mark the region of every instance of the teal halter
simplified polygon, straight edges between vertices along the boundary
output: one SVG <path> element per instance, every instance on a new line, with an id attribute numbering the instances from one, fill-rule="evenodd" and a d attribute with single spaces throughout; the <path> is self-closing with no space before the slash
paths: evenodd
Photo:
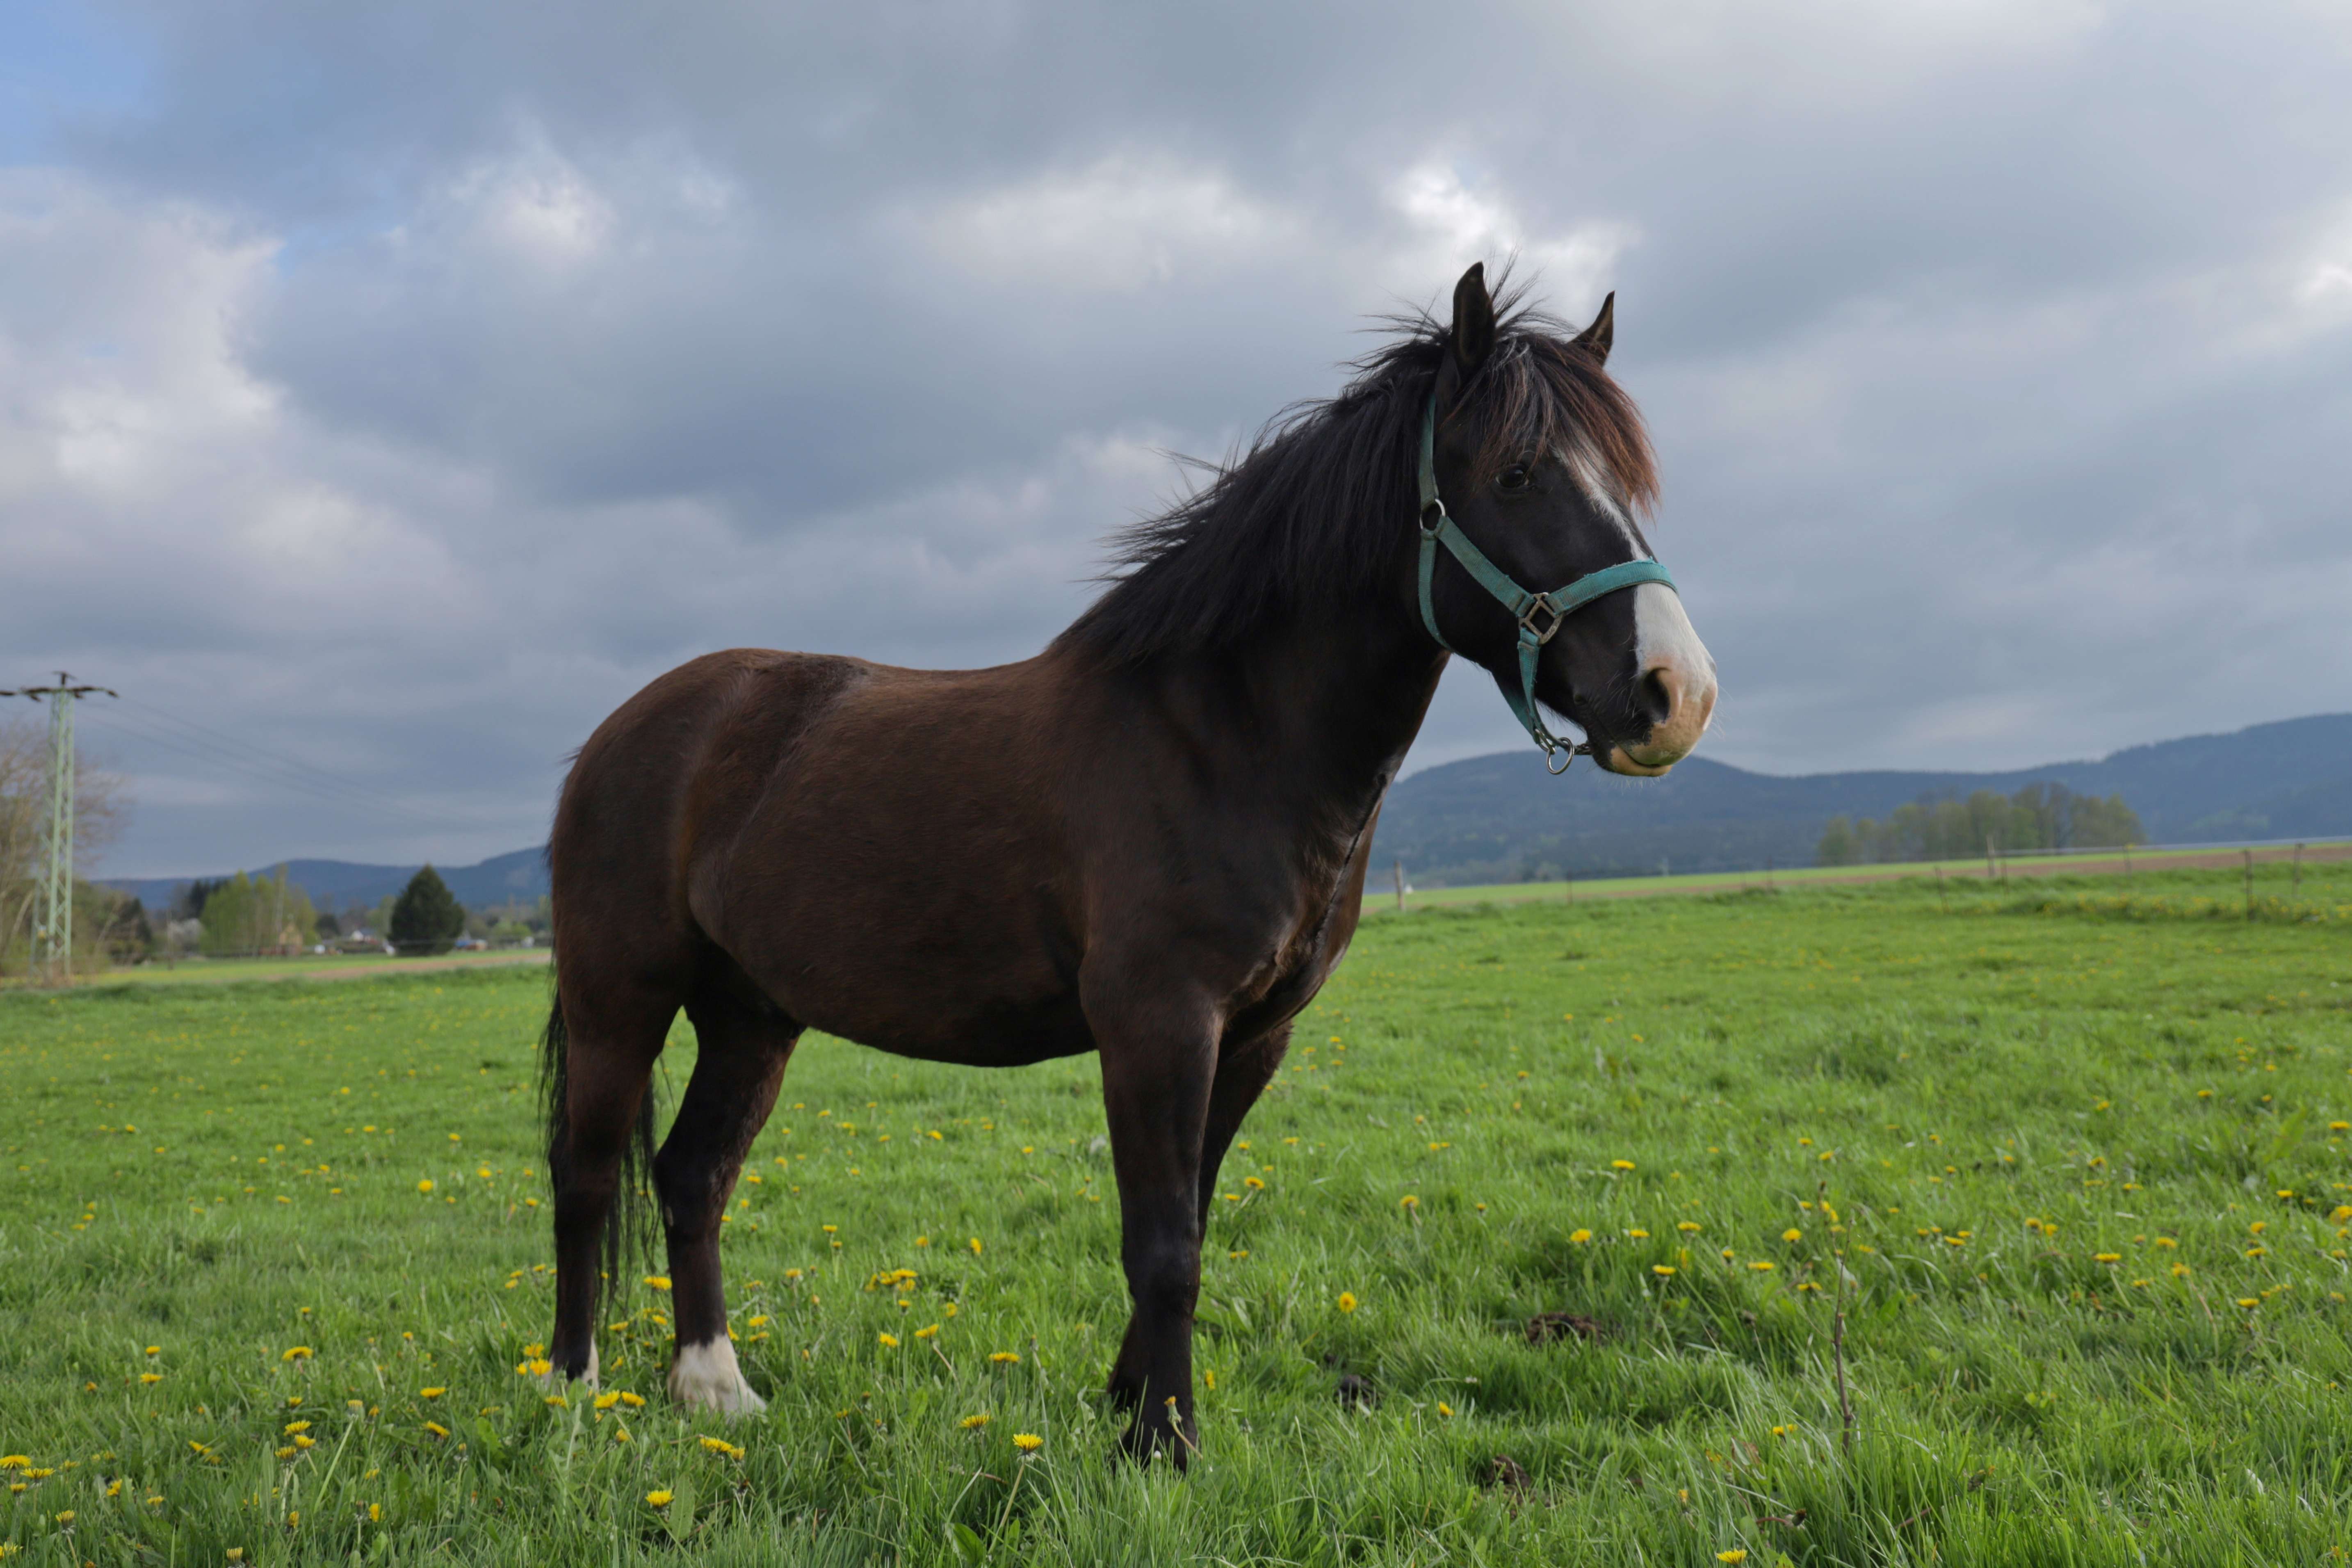
<path id="1" fill-rule="evenodd" d="M 1535 682 L 1538 654 L 1572 612 L 1607 595 L 1644 583 L 1656 583 L 1672 590 L 1675 586 L 1665 568 L 1656 560 L 1633 560 L 1591 573 L 1548 593 L 1529 593 L 1495 565 L 1451 519 L 1438 493 L 1434 468 L 1435 395 L 1433 391 L 1424 413 L 1419 458 L 1420 532 L 1418 572 L 1419 607 L 1425 628 L 1444 649 L 1455 652 L 1437 627 L 1432 595 L 1437 546 L 1442 543 L 1465 571 L 1516 617 L 1519 689 L 1497 674 L 1497 688 L 1517 718 L 1546 755 L 1548 772 L 1564 773 L 1578 754 L 1591 754 L 1591 742 L 1571 742 L 1549 731 L 1537 707 Z M 1549 616 L 1549 624 L 1538 627 L 1538 618 Z"/>

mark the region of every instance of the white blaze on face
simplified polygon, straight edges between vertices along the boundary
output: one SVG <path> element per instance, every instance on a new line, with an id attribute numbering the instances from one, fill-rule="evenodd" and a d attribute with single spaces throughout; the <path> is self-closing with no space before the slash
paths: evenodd
<path id="1" fill-rule="evenodd" d="M 708 1408 L 725 1414 L 748 1414 L 762 1410 L 767 1406 L 742 1377 L 730 1341 L 721 1336 L 705 1343 L 680 1347 L 669 1375 L 668 1387 L 673 1401 L 688 1408 Z"/>
<path id="2" fill-rule="evenodd" d="M 1644 672 L 1664 668 L 1682 676 L 1691 700 L 1701 710 L 1711 710 L 1715 683 L 1715 665 L 1688 618 L 1678 594 L 1661 584 L 1642 584 L 1633 588 L 1637 670 Z"/>
<path id="3" fill-rule="evenodd" d="M 1672 713 L 1654 728 L 1646 743 L 1622 753 L 1622 759 L 1658 772 L 1689 752 L 1709 724 L 1717 695 L 1715 664 L 1690 622 L 1677 592 L 1662 584 L 1643 584 L 1634 586 L 1635 668 L 1637 679 L 1659 675 L 1674 699 Z M 1597 510 L 1614 524 L 1634 558 L 1655 559 L 1594 454 L 1581 449 L 1563 454 L 1563 462 Z"/>

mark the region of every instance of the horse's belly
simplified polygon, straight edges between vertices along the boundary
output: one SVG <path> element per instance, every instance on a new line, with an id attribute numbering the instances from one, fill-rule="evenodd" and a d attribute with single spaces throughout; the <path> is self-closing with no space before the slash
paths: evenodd
<path id="1" fill-rule="evenodd" d="M 813 888 L 770 899 L 714 933 L 740 967 L 779 1006 L 804 1026 L 902 1056 L 972 1065 L 1017 1065 L 1090 1051 L 1095 1046 L 1077 999 L 1077 950 L 1060 935 L 1053 911 L 1014 896 L 990 897 L 933 886 L 919 887 Z"/>

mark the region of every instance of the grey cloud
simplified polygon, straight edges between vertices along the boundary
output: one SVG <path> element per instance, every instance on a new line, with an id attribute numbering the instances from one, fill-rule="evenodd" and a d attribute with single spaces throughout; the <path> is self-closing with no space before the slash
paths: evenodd
<path id="1" fill-rule="evenodd" d="M 1923 12 L 1684 4 L 1649 7 L 709 6 L 656 12 L 501 5 L 129 7 L 119 13 L 150 65 L 136 102 L 57 121 L 50 170 L 0 176 L 0 659 L 87 667 L 174 711 L 364 779 L 450 824 L 274 796 L 270 784 L 119 736 L 148 803 L 119 859 L 126 871 L 203 870 L 272 854 L 487 854 L 538 833 L 565 752 L 638 682 L 693 652 L 740 642 L 824 647 L 912 663 L 982 663 L 1032 652 L 1084 603 L 1102 534 L 1182 482 L 1152 448 L 1221 453 L 1286 401 L 1331 390 L 1370 311 L 1437 299 L 1463 261 L 1517 249 L 1569 310 L 1620 288 L 1619 371 L 1654 422 L 1669 484 L 1657 539 L 1726 677 L 1717 755 L 1764 766 L 2009 764 L 2352 703 L 2337 612 L 2352 563 L 2336 522 L 2352 307 L 2352 96 L 2344 26 L 2302 8 L 1990 5 Z M 1521 743 L 1483 675 L 1455 672 L 1433 710 L 1416 763 Z"/>

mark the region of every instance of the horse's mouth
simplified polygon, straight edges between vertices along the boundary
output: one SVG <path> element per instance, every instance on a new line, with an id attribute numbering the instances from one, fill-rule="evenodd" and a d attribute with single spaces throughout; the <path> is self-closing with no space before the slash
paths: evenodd
<path id="1" fill-rule="evenodd" d="M 1603 749 L 1596 748 L 1594 754 L 1597 764 L 1606 772 L 1624 776 L 1643 777 L 1664 777 L 1681 758 L 1677 755 L 1661 763 L 1650 763 L 1638 761 L 1622 745 L 1612 744 Z"/>

